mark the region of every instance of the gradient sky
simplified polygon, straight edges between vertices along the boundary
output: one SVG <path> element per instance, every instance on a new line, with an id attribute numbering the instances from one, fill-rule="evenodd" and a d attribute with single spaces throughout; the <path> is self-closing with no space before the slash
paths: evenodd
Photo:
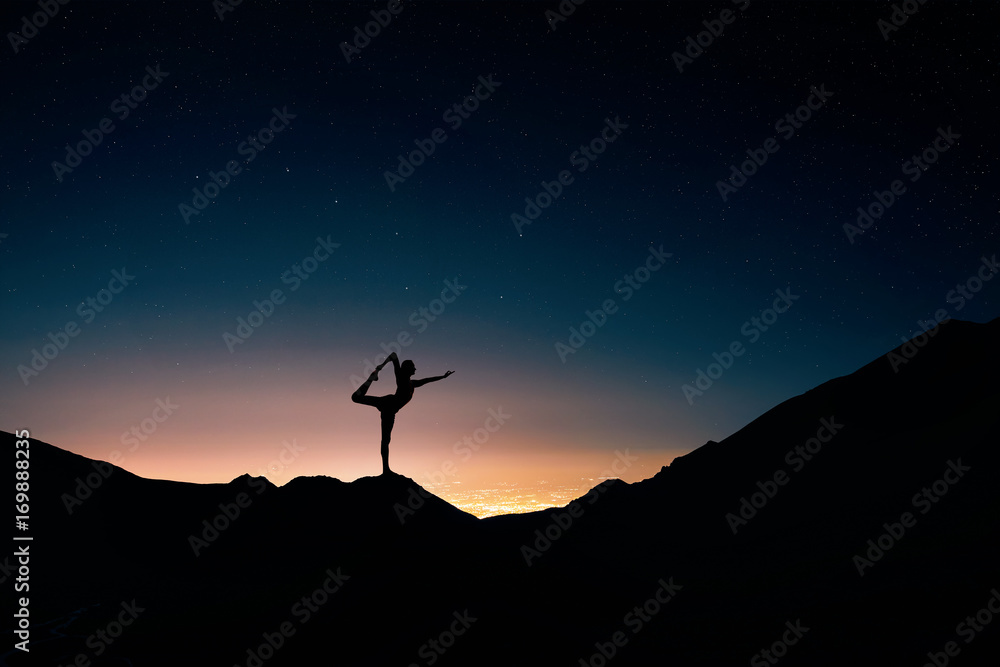
<path id="1" fill-rule="evenodd" d="M 121 3 L 74 0 L 16 50 L 8 33 L 3 48 L 0 251 L 3 325 L 0 329 L 0 429 L 30 428 L 32 436 L 95 459 L 111 459 L 145 477 L 213 483 L 265 471 L 290 442 L 303 449 L 266 474 L 279 485 L 295 476 L 323 474 L 347 480 L 380 472 L 378 414 L 349 399 L 367 360 L 380 361 L 381 344 L 411 335 L 400 357 L 414 359 L 419 377 L 456 371 L 448 380 L 422 387 L 397 419 L 391 452 L 394 469 L 421 482 L 448 465 L 466 489 L 544 482 L 572 485 L 598 479 L 626 447 L 638 458 L 621 477 L 636 482 L 709 439 L 722 439 L 774 405 L 863 365 L 896 345 L 942 308 L 951 317 L 982 322 L 997 317 L 1000 282 L 985 282 L 971 300 L 948 297 L 1000 249 L 996 229 L 996 36 L 976 27 L 998 25 L 996 3 L 927 2 L 886 40 L 878 24 L 894 12 L 888 2 L 811 2 L 583 3 L 553 30 L 545 16 L 558 2 L 410 2 L 348 63 L 339 47 L 387 3 L 243 3 L 220 19 L 210 1 Z M 907 188 L 873 226 L 850 242 L 843 227 L 898 178 Z M 736 340 L 747 349 L 692 405 L 681 390 Z M 779 149 L 725 202 L 717 184 L 773 136 Z M 609 298 L 619 307 L 581 348 L 562 360 L 555 347 Z M 438 127 L 448 138 L 392 191 L 384 175 Z M 286 300 L 232 352 L 223 337 L 277 288 Z M 232 160 L 241 169 L 202 212 L 185 220 L 179 208 Z M 574 179 L 531 224 L 517 228 L 511 218 L 565 169 Z M 27 384 L 18 369 L 72 321 L 78 334 Z M 115 128 L 59 181 L 53 165 L 108 117 Z M 614 286 L 659 247 L 672 256 L 628 300 Z M 727 9 L 733 21 L 679 72 L 673 57 Z M 628 125 L 583 172 L 572 154 L 601 134 L 607 118 Z M 740 331 L 772 304 L 779 288 L 799 297 L 758 339 Z M 959 137 L 914 181 L 904 165 L 950 127 Z M 313 253 L 319 237 L 340 245 L 295 289 L 281 278 Z M 456 128 L 443 114 L 476 91 L 479 77 L 500 83 Z M 168 399 L 178 406 L 131 450 L 121 437 Z M 453 447 L 485 426 L 491 408 L 511 417 L 469 457 Z M 831 93 L 790 136 L 777 122 L 807 102 L 814 86 Z M 240 144 L 270 123 L 275 108 L 295 116 L 256 154 Z M 165 74 L 125 118 L 115 100 L 140 85 L 149 68 Z M 121 269 L 134 278 L 99 313 L 86 307 Z M 3 33 L 20 30 L 35 3 L 4 3 Z M 435 303 L 447 280 L 466 286 L 441 312 Z M 384 373 L 372 394 L 392 393 L 392 373 Z M 421 325 L 421 307 L 441 313 Z"/>

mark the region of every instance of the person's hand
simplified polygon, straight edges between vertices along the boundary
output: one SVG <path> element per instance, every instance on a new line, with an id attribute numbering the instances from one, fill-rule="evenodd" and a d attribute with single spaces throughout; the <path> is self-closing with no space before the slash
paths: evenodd
<path id="1" fill-rule="evenodd" d="M 444 375 L 444 377 L 447 377 L 454 373 L 454 371 L 448 370 Z"/>

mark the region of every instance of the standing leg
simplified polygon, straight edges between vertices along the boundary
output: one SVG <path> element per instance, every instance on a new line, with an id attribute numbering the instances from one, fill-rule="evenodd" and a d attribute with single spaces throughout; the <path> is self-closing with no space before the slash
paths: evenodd
<path id="1" fill-rule="evenodd" d="M 388 447 L 391 437 L 391 431 L 394 424 L 395 414 L 394 412 L 385 411 L 381 413 L 382 418 L 381 422 L 382 426 L 381 453 L 383 468 L 383 474 L 388 474 L 392 472 L 389 467 L 388 462 Z"/>

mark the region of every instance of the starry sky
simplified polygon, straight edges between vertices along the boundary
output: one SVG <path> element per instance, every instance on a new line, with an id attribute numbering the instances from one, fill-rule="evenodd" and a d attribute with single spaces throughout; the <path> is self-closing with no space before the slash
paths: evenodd
<path id="1" fill-rule="evenodd" d="M 300 474 L 352 479 L 380 472 L 378 413 L 349 399 L 358 382 L 395 344 L 421 377 L 456 373 L 419 389 L 397 418 L 391 449 L 394 469 L 421 482 L 442 478 L 470 489 L 550 483 L 588 488 L 629 451 L 622 479 L 638 481 L 710 439 L 723 439 L 772 406 L 879 357 L 937 315 L 984 322 L 997 316 L 1000 282 L 978 281 L 999 249 L 996 227 L 996 39 L 980 27 L 998 25 L 996 3 L 929 2 L 895 20 L 889 2 L 584 2 L 475 2 L 96 2 L 73 0 L 48 19 L 34 3 L 4 3 L 0 219 L 1 334 L 0 425 L 153 478 L 219 483 L 249 471 L 281 484 Z M 385 372 L 370 393 L 392 393 L 393 375 Z"/>

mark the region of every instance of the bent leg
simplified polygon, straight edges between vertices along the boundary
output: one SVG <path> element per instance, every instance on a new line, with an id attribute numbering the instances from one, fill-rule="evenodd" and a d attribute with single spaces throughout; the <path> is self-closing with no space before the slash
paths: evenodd
<path id="1" fill-rule="evenodd" d="M 374 372 L 352 395 L 352 401 L 356 403 L 377 406 L 377 397 L 371 397 L 367 396 L 367 392 L 373 380 L 377 378 Z"/>

